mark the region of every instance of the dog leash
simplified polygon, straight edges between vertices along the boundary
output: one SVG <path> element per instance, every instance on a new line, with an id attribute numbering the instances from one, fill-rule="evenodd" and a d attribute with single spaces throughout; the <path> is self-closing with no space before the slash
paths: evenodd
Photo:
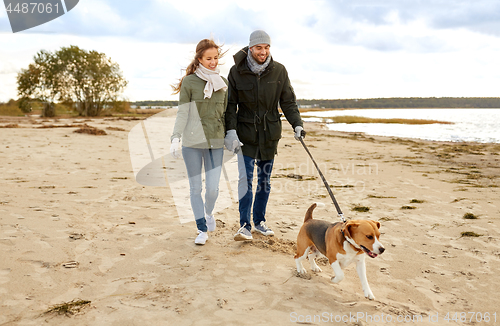
<path id="1" fill-rule="evenodd" d="M 340 217 L 341 221 L 345 223 L 346 221 L 338 203 L 335 198 L 333 193 L 327 181 L 318 166 L 312 155 L 305 144 L 303 140 L 303 139 L 302 135 L 299 139 L 304 148 L 310 157 L 316 168 L 334 204 L 338 213 L 339 218 Z"/>

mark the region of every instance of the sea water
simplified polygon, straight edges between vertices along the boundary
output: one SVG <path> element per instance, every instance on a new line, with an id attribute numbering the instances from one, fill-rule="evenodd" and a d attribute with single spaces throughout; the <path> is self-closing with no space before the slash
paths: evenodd
<path id="1" fill-rule="evenodd" d="M 307 112 L 307 116 L 314 116 L 319 118 L 304 118 L 305 121 L 326 121 L 330 130 L 353 132 L 362 132 L 369 135 L 389 136 L 405 138 L 411 138 L 440 141 L 467 142 L 494 143 L 500 143 L 500 109 L 361 109 L 357 110 L 339 110 L 313 111 Z M 350 124 L 329 122 L 328 118 L 335 116 L 354 116 L 389 119 L 390 118 L 435 120 L 454 123 L 452 124 L 433 124 L 419 125 L 376 123 L 356 123 Z"/>

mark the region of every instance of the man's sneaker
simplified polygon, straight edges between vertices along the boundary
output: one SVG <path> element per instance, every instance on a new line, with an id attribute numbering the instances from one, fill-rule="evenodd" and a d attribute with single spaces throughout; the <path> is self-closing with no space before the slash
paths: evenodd
<path id="1" fill-rule="evenodd" d="M 208 238 L 208 237 L 207 233 L 202 231 L 198 230 L 198 235 L 195 240 L 195 244 L 202 245 L 204 245 L 206 242 Z"/>
<path id="2" fill-rule="evenodd" d="M 234 236 L 234 240 L 237 241 L 253 240 L 253 237 L 250 231 L 244 226 L 242 226 Z"/>
<path id="3" fill-rule="evenodd" d="M 259 225 L 255 225 L 255 230 L 266 236 L 269 236 L 274 235 L 274 231 L 267 227 L 264 221 L 261 221 Z"/>
<path id="4" fill-rule="evenodd" d="M 209 231 L 211 232 L 215 231 L 216 227 L 216 223 L 215 219 L 213 215 L 208 215 L 208 214 L 204 217 L 206 218 L 206 222 L 208 230 Z"/>

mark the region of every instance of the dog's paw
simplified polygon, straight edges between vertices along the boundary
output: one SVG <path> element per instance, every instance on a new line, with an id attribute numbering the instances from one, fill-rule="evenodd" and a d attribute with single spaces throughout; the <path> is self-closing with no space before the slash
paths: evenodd
<path id="1" fill-rule="evenodd" d="M 306 274 L 307 272 L 305 268 L 301 267 L 299 268 L 297 268 L 297 273 L 302 274 Z"/>
<path id="2" fill-rule="evenodd" d="M 336 284 L 340 283 L 343 280 L 343 276 L 336 276 L 334 277 L 333 278 L 332 276 L 331 281 Z"/>
<path id="3" fill-rule="evenodd" d="M 365 297 L 369 299 L 370 300 L 374 300 L 375 298 L 372 292 L 368 292 L 370 293 L 365 293 Z"/>
<path id="4" fill-rule="evenodd" d="M 321 268 L 320 267 L 316 265 L 317 266 L 312 266 L 311 269 L 313 272 L 322 272 Z"/>

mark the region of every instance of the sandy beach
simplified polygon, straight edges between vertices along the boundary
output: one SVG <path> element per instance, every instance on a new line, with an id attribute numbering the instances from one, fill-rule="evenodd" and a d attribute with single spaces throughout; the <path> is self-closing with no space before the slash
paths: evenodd
<path id="1" fill-rule="evenodd" d="M 341 284 L 330 283 L 334 272 L 325 260 L 320 262 L 323 273 L 313 273 L 306 261 L 307 278 L 297 276 L 293 257 L 295 241 L 307 208 L 316 201 L 326 205 L 315 209 L 314 218 L 338 222 L 336 211 L 312 163 L 286 122 L 275 162 L 267 219 L 276 236 L 269 238 L 255 234 L 253 242 L 234 242 L 233 237 L 239 226 L 238 206 L 234 203 L 216 213 L 217 230 L 210 234 L 206 246 L 195 246 L 196 227 L 194 222 L 181 224 L 170 187 L 145 187 L 135 181 L 128 146 L 128 132 L 142 120 L 112 118 L 78 119 L 53 119 L 0 117 L 0 179 L 0 325 L 295 325 L 360 325 L 403 324 L 426 325 L 446 324 L 457 325 L 500 325 L 500 201 L 500 144 L 444 143 L 328 131 L 319 123 L 306 123 L 306 143 L 322 170 L 347 218 L 380 220 L 385 253 L 374 259 L 366 258 L 368 281 L 376 298 L 372 301 L 365 298 L 354 265 L 348 266 Z M 83 300 L 73 313 L 60 314 L 49 309 L 77 300 Z M 103 130 L 107 135 L 75 133 L 83 124 Z M 354 207 L 368 207 L 368 212 L 353 211 Z M 477 219 L 463 218 L 469 212 Z"/>

